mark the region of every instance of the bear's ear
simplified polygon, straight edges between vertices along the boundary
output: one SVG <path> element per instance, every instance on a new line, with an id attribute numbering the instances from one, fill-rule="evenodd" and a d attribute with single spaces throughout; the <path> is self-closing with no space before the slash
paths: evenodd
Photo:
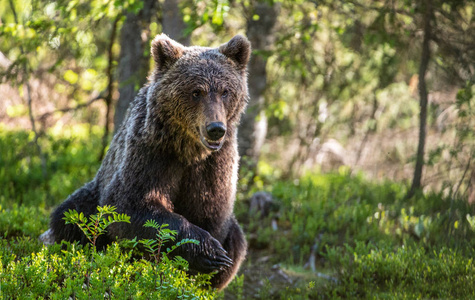
<path id="1" fill-rule="evenodd" d="M 157 68 L 161 71 L 165 71 L 169 69 L 183 54 L 185 50 L 185 47 L 179 43 L 171 39 L 166 35 L 162 33 L 162 34 L 156 36 L 152 42 L 151 47 L 151 52 Z"/>
<path id="2" fill-rule="evenodd" d="M 241 70 L 245 69 L 249 60 L 251 51 L 251 47 L 250 43 L 246 37 L 239 35 L 234 36 L 229 42 L 224 44 L 219 47 L 219 51 L 224 55 L 232 60 L 237 64 L 237 69 Z"/>

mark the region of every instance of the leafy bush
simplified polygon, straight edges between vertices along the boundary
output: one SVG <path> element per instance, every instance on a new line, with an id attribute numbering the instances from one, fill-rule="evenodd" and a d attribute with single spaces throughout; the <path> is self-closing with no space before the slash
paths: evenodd
<path id="1" fill-rule="evenodd" d="M 473 209 L 464 199 L 452 199 L 436 193 L 426 195 L 420 194 L 411 199 L 405 199 L 406 187 L 392 182 L 374 183 L 368 182 L 362 175 L 350 176 L 344 170 L 337 174 L 327 174 L 309 173 L 294 181 L 276 181 L 267 187 L 281 209 L 263 220 L 258 216 L 250 219 L 247 229 L 251 236 L 257 236 L 254 246 L 260 248 L 264 247 L 272 254 L 270 262 L 280 264 L 288 274 L 298 273 L 298 284 L 289 285 L 279 293 L 281 297 L 297 292 L 302 299 L 315 298 L 352 297 L 363 298 L 379 297 L 414 298 L 473 298 L 475 288 L 468 287 L 475 273 L 472 261 L 475 238 L 472 213 Z M 302 269 L 303 266 L 309 266 L 312 255 L 317 273 Z M 278 230 L 272 229 L 271 219 L 277 220 Z M 267 290 L 264 284 L 262 291 Z"/>
<path id="2" fill-rule="evenodd" d="M 249 277 L 249 273 L 245 272 L 234 280 L 226 291 L 226 298 L 246 299 L 250 297 L 263 299 L 274 298 L 288 299 L 343 298 L 475 298 L 475 290 L 472 286 L 475 272 L 472 260 L 475 247 L 475 219 L 472 206 L 463 199 L 450 198 L 440 193 L 420 194 L 405 200 L 406 186 L 390 182 L 370 182 L 361 174 L 349 176 L 344 170 L 335 174 L 309 173 L 295 180 L 279 180 L 279 172 L 261 162 L 259 173 L 241 176 L 244 186 L 267 190 L 274 196 L 277 208 L 266 218 L 249 216 L 246 201 L 238 201 L 236 205 L 237 214 L 251 242 L 251 254 L 268 258 L 269 269 L 275 266 L 294 280 L 276 283 L 264 278 Z M 210 275 L 189 276 L 186 272 L 187 263 L 179 259 L 169 259 L 167 255 L 158 255 L 161 242 L 173 238 L 173 232 L 160 225 L 149 223 L 158 233 L 157 239 L 115 243 L 102 252 L 97 252 L 94 247 L 66 243 L 45 248 L 36 238 L 47 229 L 51 207 L 63 201 L 67 195 L 93 177 L 99 165 L 97 151 L 101 135 L 94 127 L 89 135 L 87 127 L 78 126 L 75 130 L 49 131 L 42 140 L 43 150 L 47 157 L 47 177 L 43 178 L 40 164 L 33 147 L 29 146 L 32 136 L 22 131 L 0 130 L 0 233 L 0 299 L 29 299 L 46 297 L 52 299 L 121 298 L 184 298 L 205 299 L 225 296 L 206 287 Z M 249 271 L 260 267 L 251 255 L 246 263 Z M 237 195 L 241 200 L 249 195 L 242 190 Z M 145 253 L 140 253 L 134 245 L 142 245 Z M 114 212 L 108 210 L 106 221 L 110 215 L 114 221 Z M 267 270 L 255 270 L 263 277 Z M 88 225 L 90 221 L 83 218 L 80 223 Z M 145 255 L 152 260 L 140 258 Z M 249 285 L 254 285 L 250 293 Z"/>
<path id="3" fill-rule="evenodd" d="M 61 245 L 45 246 L 38 252 L 19 257 L 10 252 L 7 240 L 2 239 L 0 245 L 0 256 L 2 260 L 0 268 L 0 299 L 36 299 L 46 297 L 50 299 L 67 299 L 71 297 L 75 299 L 138 299 L 210 299 L 215 293 L 206 288 L 210 275 L 187 276 L 186 272 L 186 265 L 180 260 L 164 260 L 157 265 L 145 259 L 138 260 L 132 259 L 132 251 L 124 252 L 117 243 L 113 243 L 103 252 L 95 252 L 92 247 L 82 247 L 77 245 L 65 243 L 66 249 L 61 251 Z M 157 272 L 161 274 L 162 282 L 157 281 Z"/>
<path id="4" fill-rule="evenodd" d="M 118 214 L 113 206 L 98 207 L 98 213 L 91 215 L 88 219 L 81 213 L 71 210 L 66 213 L 64 218 L 67 224 L 76 224 L 84 233 L 90 242 L 85 248 L 76 244 L 64 243 L 67 249 L 63 250 L 56 244 L 50 247 L 44 247 L 38 252 L 26 253 L 19 259 L 11 251 L 7 240 L 3 240 L 0 255 L 2 257 L 0 273 L 0 297 L 5 298 L 34 298 L 45 297 L 53 299 L 65 299 L 71 297 L 77 299 L 121 298 L 125 299 L 134 298 L 148 298 L 171 299 L 183 298 L 206 299 L 212 296 L 214 292 L 206 289 L 212 275 L 205 275 L 189 276 L 186 272 L 188 268 L 188 263 L 180 257 L 170 260 L 167 255 L 176 248 L 186 243 L 199 243 L 189 239 L 180 241 L 165 252 L 160 253 L 160 247 L 164 241 L 173 240 L 176 232 L 166 229 L 166 224 L 159 225 L 155 222 L 149 220 L 144 226 L 155 228 L 157 232 L 157 239 L 144 240 L 140 241 L 155 258 L 153 262 L 144 259 L 138 260 L 132 259 L 133 251 L 125 251 L 116 243 L 109 246 L 105 252 L 97 252 L 95 245 L 97 238 L 106 232 L 107 225 L 118 222 L 130 222 L 130 217 L 124 214 Z M 22 240 L 17 240 L 15 244 L 24 244 Z"/>
<path id="5" fill-rule="evenodd" d="M 42 166 L 33 143 L 33 134 L 23 130 L 15 131 L 7 130 L 0 124 L 0 177 L 0 204 L 5 208 L 11 208 L 15 205 L 24 205 L 32 207 L 49 208 L 64 200 L 67 196 L 84 183 L 93 178 L 100 164 L 98 159 L 101 140 L 101 131 L 98 127 L 85 125 L 76 125 L 72 127 L 66 127 L 59 129 L 53 128 L 47 131 L 40 141 L 46 161 L 46 177 L 44 177 Z"/>
<path id="6" fill-rule="evenodd" d="M 81 230 L 85 235 L 91 244 L 95 247 L 96 243 L 98 237 L 106 233 L 106 228 L 110 225 L 114 223 L 121 222 L 130 223 L 130 217 L 125 214 L 120 214 L 115 211 L 116 207 L 106 205 L 102 207 L 98 205 L 97 209 L 98 213 L 90 215 L 88 220 L 81 211 L 81 214 L 74 210 L 70 210 L 64 213 L 64 219 L 66 224 L 76 224 Z"/>
<path id="7" fill-rule="evenodd" d="M 472 283 L 475 278 L 475 266 L 472 258 L 475 253 L 470 249 L 465 253 L 445 247 L 427 248 L 416 245 L 396 248 L 386 247 L 379 248 L 371 243 L 358 242 L 355 247 L 345 247 L 347 249 L 329 248 L 326 256 L 331 264 L 338 268 L 339 282 L 328 287 L 326 292 L 333 296 L 337 296 L 367 298 L 371 296 L 405 298 L 432 298 L 443 299 L 454 298 L 458 299 L 469 298 L 473 299 L 475 295 L 475 288 Z"/>
<path id="8" fill-rule="evenodd" d="M 13 205 L 13 207 L 9 209 L 4 209 L 0 204 L 0 231 L 4 238 L 9 238 L 25 236 L 37 237 L 47 228 L 49 220 L 48 216 L 48 212 L 44 209 L 32 206 L 23 206 Z"/>

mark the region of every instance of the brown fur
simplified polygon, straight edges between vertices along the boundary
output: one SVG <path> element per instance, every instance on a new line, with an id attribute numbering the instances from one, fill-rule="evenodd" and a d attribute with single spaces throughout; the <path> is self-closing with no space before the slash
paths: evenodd
<path id="1" fill-rule="evenodd" d="M 62 219 L 64 212 L 72 208 L 89 215 L 95 212 L 97 205 L 113 205 L 117 207 L 117 211 L 131 216 L 131 224 L 120 223 L 109 226 L 107 235 L 99 243 L 106 244 L 117 238 L 154 238 L 154 231 L 142 227 L 145 221 L 152 218 L 161 223 L 169 224 L 170 228 L 178 231 L 178 239 L 191 238 L 201 241 L 199 246 L 187 244 L 177 249 L 175 255 L 180 255 L 189 261 L 191 270 L 203 272 L 219 271 L 212 279 L 213 288 L 224 288 L 235 275 L 245 256 L 247 245 L 242 232 L 233 214 L 237 176 L 238 157 L 236 135 L 237 125 L 248 99 L 246 66 L 250 55 L 250 45 L 246 38 L 238 36 L 216 49 L 200 47 L 185 47 L 163 35 L 156 36 L 152 44 L 152 55 L 156 64 L 148 85 L 142 88 L 131 105 L 125 122 L 114 137 L 109 150 L 95 178 L 70 196 L 52 215 L 51 232 L 55 241 L 65 240 L 86 242 L 84 235 L 74 225 L 66 225 Z M 224 137 L 213 135 L 209 124 L 218 124 L 221 131 L 225 129 Z"/>

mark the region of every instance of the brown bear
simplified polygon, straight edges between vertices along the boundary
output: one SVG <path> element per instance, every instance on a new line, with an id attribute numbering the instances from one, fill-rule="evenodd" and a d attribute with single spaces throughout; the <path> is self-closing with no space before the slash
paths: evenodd
<path id="1" fill-rule="evenodd" d="M 86 238 L 76 225 L 66 224 L 63 219 L 65 210 L 74 209 L 88 216 L 96 212 L 96 206 L 110 205 L 115 206 L 118 212 L 129 214 L 131 223 L 114 223 L 107 228 L 107 233 L 99 243 L 105 245 L 118 238 L 155 238 L 154 230 L 142 227 L 146 220 L 153 219 L 178 232 L 177 240 L 188 238 L 199 240 L 199 245 L 186 244 L 176 249 L 173 253 L 181 256 L 189 262 L 190 270 L 206 273 L 217 271 L 212 280 L 212 286 L 221 290 L 229 283 L 238 270 L 246 254 L 247 244 L 242 231 L 233 214 L 238 171 L 237 125 L 248 101 L 247 80 L 247 65 L 250 54 L 250 42 L 244 37 L 239 35 L 217 48 L 185 47 L 162 34 L 153 39 L 151 50 L 155 65 L 148 84 L 141 89 L 129 109 L 124 123 L 115 135 L 105 158 L 95 178 L 73 193 L 52 213 L 50 229 L 43 237 L 59 243 L 61 240 L 86 242 Z"/>

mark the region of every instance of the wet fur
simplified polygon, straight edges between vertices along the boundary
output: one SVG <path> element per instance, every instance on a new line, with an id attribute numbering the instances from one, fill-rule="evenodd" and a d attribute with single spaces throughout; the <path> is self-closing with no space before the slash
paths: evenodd
<path id="1" fill-rule="evenodd" d="M 154 231 L 143 227 L 144 222 L 149 219 L 168 224 L 170 229 L 178 230 L 178 239 L 191 238 L 201 241 L 199 246 L 188 244 L 177 249 L 175 255 L 179 255 L 188 260 L 193 271 L 208 272 L 219 270 L 212 280 L 212 286 L 219 289 L 224 288 L 235 275 L 245 256 L 247 245 L 242 231 L 233 214 L 237 177 L 237 168 L 239 157 L 237 152 L 236 127 L 247 102 L 247 82 L 246 67 L 250 52 L 249 41 L 239 35 L 217 49 L 198 47 L 185 47 L 160 34 L 152 44 L 152 52 L 156 65 L 147 85 L 141 89 L 129 109 L 126 120 L 114 137 L 109 150 L 95 178 L 74 193 L 53 212 L 51 220 L 51 232 L 56 243 L 62 240 L 87 242 L 82 232 L 74 225 L 66 225 L 62 219 L 66 210 L 74 209 L 88 215 L 96 212 L 97 205 L 115 205 L 118 212 L 128 214 L 131 218 L 131 224 L 119 223 L 110 226 L 107 233 L 98 243 L 103 246 L 118 238 L 155 238 Z M 213 152 L 202 145 L 196 128 L 214 113 L 214 106 L 224 110 L 227 130 L 221 150 Z M 202 102 L 192 101 L 189 93 L 197 88 L 206 96 Z M 233 259 L 232 266 L 222 267 L 227 258 Z M 227 98 L 221 97 L 224 89 L 230 92 Z"/>

